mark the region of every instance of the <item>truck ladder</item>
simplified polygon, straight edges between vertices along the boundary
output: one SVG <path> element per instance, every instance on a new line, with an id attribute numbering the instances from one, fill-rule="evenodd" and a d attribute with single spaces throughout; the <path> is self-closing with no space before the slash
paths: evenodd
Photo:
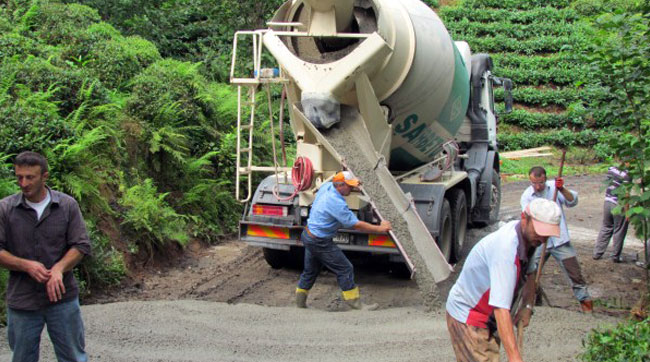
<path id="1" fill-rule="evenodd" d="M 261 68 L 262 38 L 264 31 L 239 31 L 235 33 L 233 44 L 233 50 L 230 77 L 231 84 L 237 85 L 238 106 L 237 113 L 236 169 L 235 195 L 237 200 L 243 203 L 249 201 L 252 195 L 252 175 L 253 171 L 272 172 L 277 172 L 279 167 L 262 167 L 253 165 L 253 143 L 254 137 L 256 102 L 257 90 L 261 84 L 278 83 L 288 83 L 287 79 L 280 77 L 278 68 Z M 252 36 L 252 52 L 253 64 L 252 77 L 235 77 L 236 70 L 238 38 L 241 36 Z M 243 109 L 248 108 L 250 114 L 247 123 L 244 119 Z M 246 186 L 243 195 L 240 189 L 244 177 Z M 272 133 L 271 138 L 276 136 Z M 271 91 L 267 88 L 267 92 Z"/>

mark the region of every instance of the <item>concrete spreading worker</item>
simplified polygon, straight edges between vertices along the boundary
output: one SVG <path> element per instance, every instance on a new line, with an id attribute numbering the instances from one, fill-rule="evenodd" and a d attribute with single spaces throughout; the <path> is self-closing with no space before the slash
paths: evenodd
<path id="1" fill-rule="evenodd" d="M 360 301 L 359 288 L 355 283 L 353 266 L 338 246 L 332 241 L 339 228 L 353 228 L 359 231 L 381 233 L 387 232 L 392 229 L 390 222 L 383 220 L 378 226 L 359 220 L 349 208 L 344 198 L 361 184 L 349 171 L 338 172 L 333 178 L 331 182 L 324 183 L 319 190 L 313 203 L 307 223 L 301 235 L 301 241 L 304 246 L 304 269 L 300 277 L 296 291 L 296 303 L 298 308 L 306 308 L 307 296 L 323 266 L 327 268 L 336 274 L 338 284 L 342 291 L 343 298 L 347 305 L 354 309 L 360 309 L 364 307 Z M 377 306 L 365 306 L 367 310 Z"/>
<path id="2" fill-rule="evenodd" d="M 534 278 L 526 274 L 527 267 L 536 248 L 546 242 L 549 236 L 560 236 L 561 210 L 557 204 L 545 199 L 536 199 L 529 204 L 521 215 L 521 220 L 511 221 L 479 241 L 471 250 L 456 282 L 450 291 L 446 304 L 448 329 L 457 361 L 462 362 L 498 362 L 500 345 L 502 342 L 509 361 L 523 361 L 517 345 L 513 327 L 520 319 L 526 327 L 530 320 L 534 298 Z M 515 296 L 522 292 L 522 305 L 513 322 L 510 311 L 513 307 Z"/>
<path id="3" fill-rule="evenodd" d="M 562 206 L 573 207 L 577 205 L 578 201 L 578 193 L 564 187 L 564 181 L 560 176 L 553 181 L 547 181 L 546 171 L 543 167 L 537 166 L 530 169 L 529 173 L 529 177 L 531 184 L 523 193 L 520 200 L 522 211 L 534 199 L 540 198 L 552 200 L 556 189 L 558 190 L 556 201 L 562 211 L 560 228 L 562 234 L 558 237 L 550 237 L 547 244 L 547 251 L 544 262 L 548 259 L 549 254 L 553 256 L 569 279 L 574 295 L 579 302 L 583 312 L 591 313 L 593 310 L 593 304 L 577 258 L 577 254 L 570 242 L 570 237 L 565 217 Z M 533 262 L 528 272 L 533 274 L 536 270 L 541 258 L 542 248 L 538 248 L 533 258 Z"/>

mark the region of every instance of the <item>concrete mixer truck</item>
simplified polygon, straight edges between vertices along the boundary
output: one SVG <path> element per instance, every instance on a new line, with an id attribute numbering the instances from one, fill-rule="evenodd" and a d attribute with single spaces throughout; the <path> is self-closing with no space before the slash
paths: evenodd
<path id="1" fill-rule="evenodd" d="M 342 229 L 334 239 L 344 251 L 383 255 L 395 268 L 427 275 L 436 281 L 445 279 L 450 272 L 450 264 L 461 259 L 468 225 L 486 225 L 497 221 L 501 196 L 493 87 L 503 85 L 507 95 L 511 81 L 491 75 L 492 61 L 487 54 L 472 55 L 467 43 L 452 40 L 441 20 L 428 6 L 417 0 L 290 0 L 280 7 L 266 29 L 235 33 L 231 79 L 239 91 L 236 185 L 237 198 L 246 204 L 240 224 L 240 240 L 263 249 L 265 259 L 272 268 L 279 268 L 302 257 L 300 237 L 318 188 L 338 171 L 348 169 L 363 181 L 362 190 L 345 198 L 360 220 L 377 224 L 384 216 L 394 224 L 391 234 L 372 234 Z M 273 83 L 283 85 L 291 128 L 295 137 L 296 160 L 293 167 L 284 167 L 275 159 L 274 166 L 255 166 L 253 162 L 257 91 Z M 251 38 L 252 59 L 241 56 L 241 41 L 246 37 Z M 252 192 L 254 173 L 270 173 Z M 246 76 L 237 75 L 240 62 L 248 62 L 252 67 Z M 262 63 L 271 57 L 277 67 L 265 67 Z M 506 109 L 511 108 L 511 100 L 506 102 Z"/>

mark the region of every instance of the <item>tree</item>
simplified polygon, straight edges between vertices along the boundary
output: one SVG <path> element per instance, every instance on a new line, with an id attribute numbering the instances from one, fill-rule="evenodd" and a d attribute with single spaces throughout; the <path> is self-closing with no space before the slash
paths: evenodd
<path id="1" fill-rule="evenodd" d="M 637 5 L 600 16 L 595 23 L 598 34 L 591 56 L 591 64 L 594 76 L 592 86 L 604 88 L 603 96 L 597 99 L 594 105 L 613 125 L 612 133 L 618 136 L 608 138 L 608 144 L 614 151 L 621 168 L 626 168 L 634 181 L 619 188 L 619 206 L 614 212 L 625 212 L 639 237 L 644 241 L 644 258 L 646 265 L 646 294 L 645 298 L 649 298 L 650 282 L 649 274 L 650 258 L 649 244 L 650 227 L 650 151 L 650 3 L 641 0 Z"/>

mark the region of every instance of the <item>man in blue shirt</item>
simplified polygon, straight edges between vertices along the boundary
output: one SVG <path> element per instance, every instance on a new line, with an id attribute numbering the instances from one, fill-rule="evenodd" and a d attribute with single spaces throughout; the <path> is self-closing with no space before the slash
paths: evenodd
<path id="1" fill-rule="evenodd" d="M 366 232 L 381 233 L 391 231 L 391 224 L 387 221 L 381 221 L 380 225 L 374 225 L 363 221 L 359 221 L 355 214 L 351 212 L 344 198 L 350 194 L 352 190 L 360 185 L 359 180 L 353 177 L 349 171 L 338 172 L 333 178 L 331 182 L 324 183 L 319 190 L 312 205 L 307 224 L 300 237 L 305 249 L 304 260 L 304 269 L 300 277 L 296 291 L 296 303 L 299 308 L 306 308 L 307 295 L 315 282 L 322 267 L 326 267 L 336 274 L 338 284 L 342 291 L 344 301 L 353 309 L 362 309 L 359 295 L 359 290 L 354 281 L 354 273 L 353 266 L 338 246 L 332 241 L 339 228 L 350 228 Z"/>

